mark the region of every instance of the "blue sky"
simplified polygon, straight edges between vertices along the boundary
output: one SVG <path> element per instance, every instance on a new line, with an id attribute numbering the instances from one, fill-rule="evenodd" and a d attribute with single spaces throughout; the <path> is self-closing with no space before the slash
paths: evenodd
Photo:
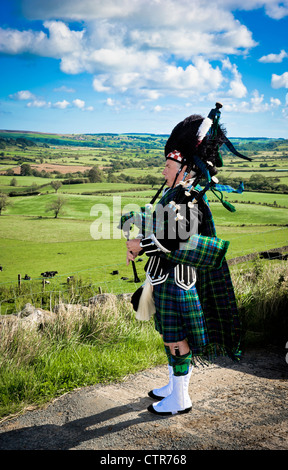
<path id="1" fill-rule="evenodd" d="M 206 116 L 217 100 L 222 102 L 222 123 L 226 126 L 229 137 L 288 137 L 288 34 L 288 1 L 265 0 L 167 0 L 13 0 L 0 0 L 0 63 L 1 69 L 0 108 L 0 129 L 23 130 L 58 133 L 140 132 L 169 134 L 174 126 L 188 115 L 195 113 Z"/>

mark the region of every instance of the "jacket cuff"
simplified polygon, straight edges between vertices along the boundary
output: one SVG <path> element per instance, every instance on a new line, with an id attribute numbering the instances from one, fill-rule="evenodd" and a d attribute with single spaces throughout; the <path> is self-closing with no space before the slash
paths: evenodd
<path id="1" fill-rule="evenodd" d="M 150 255 L 156 254 L 158 252 L 170 253 L 170 250 L 169 250 L 163 246 L 155 236 L 153 233 L 150 237 L 144 238 L 141 240 L 140 245 L 145 253 L 145 254 Z"/>

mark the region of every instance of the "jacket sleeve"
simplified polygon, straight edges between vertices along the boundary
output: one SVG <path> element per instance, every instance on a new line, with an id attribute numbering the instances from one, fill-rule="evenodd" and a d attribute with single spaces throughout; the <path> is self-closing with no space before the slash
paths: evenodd
<path id="1" fill-rule="evenodd" d="M 217 237 L 213 237 L 195 234 L 191 236 L 187 243 L 183 243 L 177 250 L 165 254 L 165 258 L 177 264 L 186 264 L 201 270 L 202 269 L 207 270 L 220 268 L 227 252 L 230 242 L 221 239 Z"/>
<path id="2" fill-rule="evenodd" d="M 148 257 L 157 254 L 174 264 L 185 264 L 193 267 L 197 269 L 202 269 L 207 270 L 220 268 L 225 257 L 230 243 L 217 237 L 212 237 L 195 234 L 191 236 L 187 242 L 180 243 L 179 247 L 175 250 L 171 251 L 167 250 L 156 238 L 154 235 L 145 239 L 141 240 L 140 245 Z"/>

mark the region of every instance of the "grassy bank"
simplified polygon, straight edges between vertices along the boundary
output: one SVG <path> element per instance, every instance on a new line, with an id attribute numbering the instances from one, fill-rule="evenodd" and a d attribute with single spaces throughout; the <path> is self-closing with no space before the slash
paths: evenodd
<path id="1" fill-rule="evenodd" d="M 76 310 L 68 315 L 66 311 L 60 311 L 40 329 L 28 329 L 22 326 L 26 322 L 15 322 L 0 328 L 0 418 L 23 411 L 26 407 L 42 404 L 66 392 L 83 386 L 120 380 L 127 375 L 167 362 L 159 335 L 155 332 L 153 321 L 143 323 L 135 320 L 134 313 L 129 303 L 113 297 L 109 302 L 91 309 Z M 243 326 L 244 346 L 273 344 L 281 345 L 284 349 L 288 336 L 288 290 L 287 261 L 267 261 L 257 260 L 231 270 Z"/>
<path id="2" fill-rule="evenodd" d="M 264 346 L 271 343 L 284 349 L 288 339 L 288 278 L 287 261 L 270 261 L 266 262 L 257 257 L 254 261 L 243 264 L 243 268 L 239 265 L 232 269 L 232 277 L 241 317 L 244 339 L 244 345 L 259 345 Z"/>
<path id="3" fill-rule="evenodd" d="M 127 302 L 112 300 L 106 304 L 88 310 L 72 313 L 60 312 L 51 322 L 45 323 L 45 327 L 40 330 L 22 327 L 26 323 L 17 322 L 17 328 L 14 324 L 0 328 L 0 419 L 8 415 L 19 412 L 29 406 L 42 404 L 66 392 L 76 388 L 98 383 L 105 383 L 121 379 L 125 376 L 161 363 L 165 361 L 164 353 L 160 338 L 156 333 L 152 322 L 144 323 L 135 320 L 133 311 Z"/>

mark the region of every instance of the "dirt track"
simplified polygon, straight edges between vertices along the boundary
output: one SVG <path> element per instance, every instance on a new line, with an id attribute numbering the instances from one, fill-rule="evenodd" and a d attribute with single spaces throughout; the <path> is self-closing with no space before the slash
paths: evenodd
<path id="1" fill-rule="evenodd" d="M 149 390 L 166 382 L 166 367 L 157 367 L 129 377 L 121 383 L 104 386 L 98 385 L 80 389 L 59 398 L 42 410 L 27 411 L 23 416 L 2 422 L 0 426 L 0 450 L 34 449 L 39 450 L 96 450 L 106 452 L 110 450 L 152 450 L 171 451 L 188 450 L 288 450 L 288 411 L 287 407 L 288 389 L 288 365 L 285 359 L 287 351 L 283 349 L 283 353 L 273 351 L 248 351 L 240 364 L 235 364 L 226 359 L 222 359 L 207 367 L 194 368 L 190 383 L 190 394 L 193 404 L 193 409 L 189 414 L 170 417 L 158 417 L 145 410 L 152 401 L 146 394 Z"/>

